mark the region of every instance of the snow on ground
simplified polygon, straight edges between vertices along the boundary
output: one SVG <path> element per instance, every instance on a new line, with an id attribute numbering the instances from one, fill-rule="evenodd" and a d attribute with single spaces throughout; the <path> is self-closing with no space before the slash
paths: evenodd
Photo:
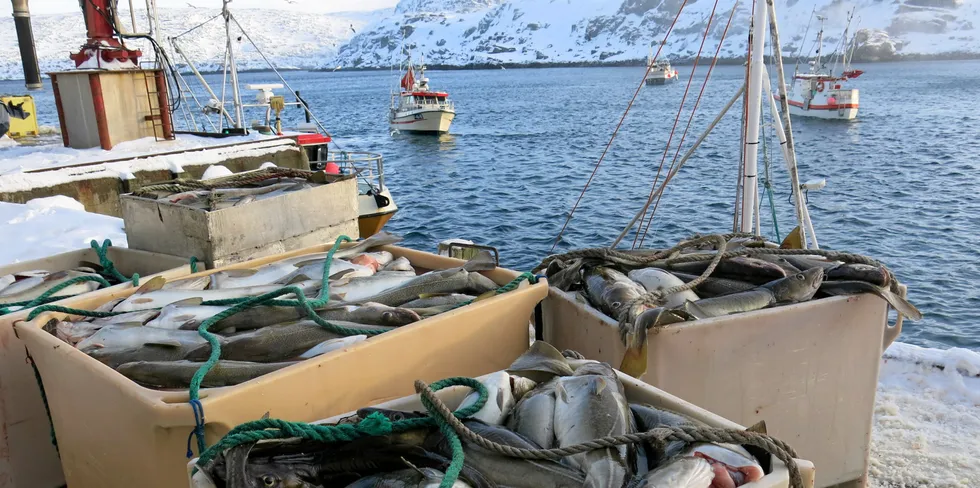
<path id="1" fill-rule="evenodd" d="M 980 484 L 980 370 L 980 353 L 962 349 L 936 350 L 896 342 L 885 353 L 878 385 L 871 450 L 871 486 L 884 488 L 929 486 L 952 487 L 973 487 Z"/>
<path id="2" fill-rule="evenodd" d="M 120 143 L 108 151 L 98 148 L 82 149 L 82 150 L 65 147 L 61 144 L 54 144 L 37 146 L 29 145 L 21 145 L 11 140 L 7 142 L 0 138 L 0 175 L 22 172 L 28 170 L 73 165 L 98 161 L 136 157 L 143 157 L 155 154 L 229 144 L 235 142 L 269 139 L 276 136 L 267 136 L 254 132 L 247 136 L 237 137 L 232 140 L 227 139 L 202 137 L 187 135 L 178 135 L 173 141 L 157 141 L 151 137 Z"/>
<path id="3" fill-rule="evenodd" d="M 3 230 L 3 245 L 0 249 L 0 266 L 12 263 L 36 259 L 60 253 L 89 247 L 93 238 L 100 243 L 106 238 L 111 239 L 113 246 L 125 247 L 127 243 L 122 219 L 103 215 L 85 212 L 82 204 L 64 195 L 32 200 L 25 204 L 0 203 L 0 226 Z"/>

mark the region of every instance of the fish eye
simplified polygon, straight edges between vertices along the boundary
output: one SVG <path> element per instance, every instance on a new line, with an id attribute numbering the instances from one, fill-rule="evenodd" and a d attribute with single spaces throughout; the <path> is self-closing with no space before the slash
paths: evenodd
<path id="1" fill-rule="evenodd" d="M 405 420 L 405 416 L 402 412 L 398 412 L 396 413 L 392 413 L 391 416 L 391 420 L 396 421 L 398 421 Z"/>
<path id="2" fill-rule="evenodd" d="M 797 280 L 801 281 L 805 280 L 805 276 L 802 274 L 797 274 L 796 277 Z"/>
<path id="3" fill-rule="evenodd" d="M 393 313 L 389 311 L 386 311 L 382 313 L 381 316 L 383 320 L 391 320 L 393 317 Z"/>
<path id="4" fill-rule="evenodd" d="M 261 479 L 265 487 L 271 487 L 275 485 L 277 480 L 272 476 L 268 475 L 264 475 Z"/>
<path id="5" fill-rule="evenodd" d="M 622 304 L 622 302 L 612 302 L 611 305 L 611 307 L 615 309 L 620 307 Z"/>

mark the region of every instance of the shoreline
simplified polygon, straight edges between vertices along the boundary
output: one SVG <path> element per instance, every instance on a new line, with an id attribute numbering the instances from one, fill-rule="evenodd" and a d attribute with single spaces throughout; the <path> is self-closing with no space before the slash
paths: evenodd
<path id="1" fill-rule="evenodd" d="M 513 63 L 479 63 L 464 65 L 430 64 L 425 67 L 432 71 L 456 71 L 509 69 L 592 68 L 615 67 L 645 67 L 645 58 L 619 61 L 543 62 Z M 897 62 L 951 61 L 965 61 L 980 60 L 980 52 L 953 52 L 940 54 L 907 54 L 888 59 L 854 59 L 851 63 L 864 64 L 871 64 Z M 336 71 L 347 72 L 391 71 L 392 67 L 345 67 L 338 70 L 330 68 L 278 68 L 279 72 L 332 72 Z M 734 58 L 719 58 L 716 65 L 725 66 L 740 65 L 746 63 L 746 56 Z M 694 57 L 672 58 L 670 63 L 675 66 L 690 66 L 694 64 Z M 241 69 L 238 73 L 271 73 L 272 69 Z M 222 70 L 200 70 L 201 75 L 221 74 Z M 783 57 L 784 64 L 796 64 L 796 58 Z M 0 81 L 23 81 L 23 78 L 0 78 Z M 192 76 L 193 72 L 181 70 L 182 75 Z M 699 64 L 706 65 L 708 61 L 703 57 Z M 42 74 L 42 79 L 50 79 L 46 74 Z"/>

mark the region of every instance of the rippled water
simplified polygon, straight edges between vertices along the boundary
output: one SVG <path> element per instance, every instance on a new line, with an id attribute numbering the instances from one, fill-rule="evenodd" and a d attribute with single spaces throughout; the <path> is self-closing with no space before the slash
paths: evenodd
<path id="1" fill-rule="evenodd" d="M 345 149 L 381 152 L 385 157 L 388 183 L 401 209 L 388 228 L 406 236 L 408 246 L 431 250 L 444 238 L 465 238 L 500 248 L 503 265 L 526 271 L 547 255 L 568 212 L 585 183 L 643 73 L 641 68 L 569 68 L 551 69 L 428 72 L 433 87 L 450 91 L 459 111 L 450 136 L 389 135 L 386 119 L 389 92 L 396 76 L 387 72 L 286 73 L 288 81 L 301 91 Z M 927 316 L 922 322 L 907 324 L 901 340 L 931 347 L 959 346 L 980 349 L 980 294 L 973 281 L 980 273 L 980 197 L 976 196 L 980 180 L 980 119 L 975 110 L 980 94 L 976 78 L 980 62 L 932 62 L 865 65 L 866 74 L 855 82 L 862 94 L 859 121 L 839 122 L 793 119 L 801 179 L 827 178 L 827 188 L 808 195 L 811 213 L 822 247 L 864 253 L 885 261 L 910 288 L 910 298 Z M 690 68 L 680 66 L 681 84 L 644 88 L 570 224 L 558 249 L 608 245 L 644 201 L 661 160 Z M 737 176 L 739 111 L 736 105 L 666 191 L 645 245 L 665 247 L 692 233 L 729 232 Z M 741 85 L 742 67 L 716 67 L 682 153 Z M 793 227 L 788 175 L 773 143 L 772 171 L 778 222 L 783 235 Z M 49 91 L 39 95 L 42 123 L 58 125 Z M 273 81 L 271 73 L 244 73 L 242 83 Z M 763 231 L 773 238 L 772 219 L 764 207 Z M 0 91 L 21 91 L 17 83 L 3 82 Z M 700 85 L 696 84 L 687 102 L 691 107 Z M 680 124 L 682 129 L 690 112 L 685 111 Z"/>

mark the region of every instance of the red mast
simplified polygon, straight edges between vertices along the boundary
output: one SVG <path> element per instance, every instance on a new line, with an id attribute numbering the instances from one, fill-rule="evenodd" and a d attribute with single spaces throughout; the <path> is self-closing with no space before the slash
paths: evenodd
<path id="1" fill-rule="evenodd" d="M 120 41 L 115 38 L 115 29 L 111 22 L 114 17 L 116 0 L 82 0 L 82 4 L 88 38 L 87 42 L 81 48 L 79 52 L 70 54 L 70 58 L 75 62 L 76 67 L 99 68 L 105 63 L 123 62 L 130 61 L 137 68 L 141 51 L 127 49 Z M 90 61 L 94 58 L 94 63 Z"/>

